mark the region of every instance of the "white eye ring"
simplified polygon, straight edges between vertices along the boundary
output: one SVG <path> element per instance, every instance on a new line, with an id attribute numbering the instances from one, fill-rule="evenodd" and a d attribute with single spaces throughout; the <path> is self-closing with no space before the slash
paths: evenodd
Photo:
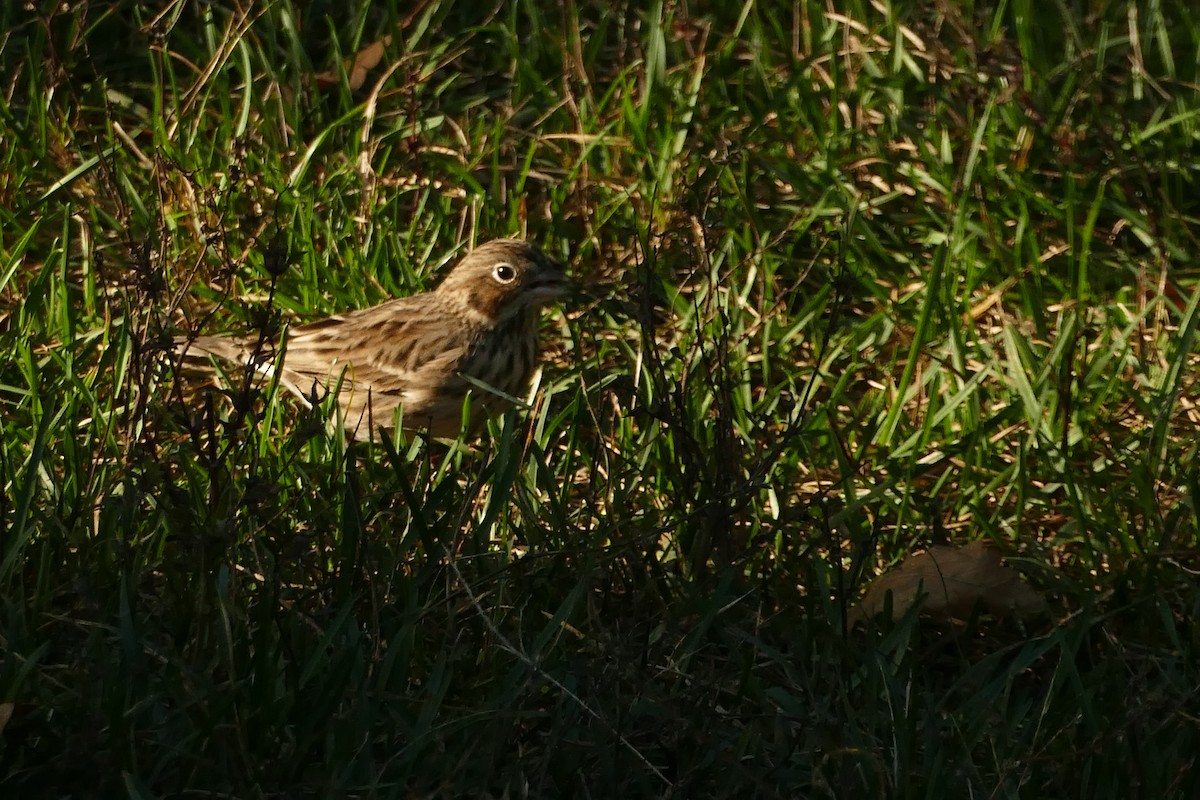
<path id="1" fill-rule="evenodd" d="M 497 263 L 493 268 L 493 276 L 497 282 L 508 285 L 513 282 L 517 277 L 517 273 L 514 267 L 510 264 L 506 262 Z"/>

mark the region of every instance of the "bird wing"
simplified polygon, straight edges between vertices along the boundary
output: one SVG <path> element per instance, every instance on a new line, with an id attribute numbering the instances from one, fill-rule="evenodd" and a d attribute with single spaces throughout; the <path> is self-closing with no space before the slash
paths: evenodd
<path id="1" fill-rule="evenodd" d="M 310 392 L 314 382 L 332 389 L 340 380 L 343 387 L 365 388 L 375 395 L 393 396 L 411 403 L 415 392 L 424 393 L 440 385 L 437 376 L 454 374 L 454 366 L 467 352 L 471 336 L 465 325 L 456 325 L 436 299 L 427 294 L 395 299 L 383 304 L 291 328 L 286 336 L 283 379 L 295 385 L 294 390 Z"/>
<path id="2" fill-rule="evenodd" d="M 280 384 L 306 402 L 319 401 L 324 393 L 337 390 L 348 426 L 356 426 L 364 419 L 389 420 L 397 405 L 402 405 L 407 418 L 418 419 L 454 415 L 461 406 L 460 365 L 468 357 L 480 331 L 478 323 L 463 317 L 436 295 L 427 294 L 395 299 L 380 305 L 289 328 L 283 339 L 283 357 L 279 359 L 276 341 L 255 336 L 245 337 L 206 336 L 175 341 L 183 365 L 212 372 L 212 357 L 253 368 L 266 377 L 277 376 Z"/>

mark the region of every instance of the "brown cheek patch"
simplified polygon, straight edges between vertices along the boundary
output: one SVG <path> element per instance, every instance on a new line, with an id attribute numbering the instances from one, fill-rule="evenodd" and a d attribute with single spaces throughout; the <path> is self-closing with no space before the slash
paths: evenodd
<path id="1" fill-rule="evenodd" d="M 490 315 L 492 313 L 492 309 L 487 301 L 487 292 L 479 288 L 475 288 L 470 291 L 469 296 L 469 303 L 472 308 L 482 313 Z"/>
<path id="2" fill-rule="evenodd" d="M 476 308 L 492 318 L 497 317 L 510 292 L 508 288 L 490 284 L 476 291 L 474 298 Z"/>

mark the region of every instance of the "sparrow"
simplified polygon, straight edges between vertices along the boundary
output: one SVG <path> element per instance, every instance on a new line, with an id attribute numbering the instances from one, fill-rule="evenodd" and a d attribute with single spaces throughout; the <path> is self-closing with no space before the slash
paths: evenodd
<path id="1" fill-rule="evenodd" d="M 214 360 L 238 365 L 265 378 L 273 378 L 310 405 L 335 391 L 344 426 L 353 439 L 373 438 L 378 428 L 423 432 L 439 438 L 451 438 L 476 430 L 485 417 L 503 411 L 525 392 L 540 356 L 538 332 L 542 308 L 569 293 L 570 284 L 560 266 L 533 245 L 517 239 L 497 239 L 484 243 L 463 257 L 434 290 L 288 328 L 281 338 L 265 338 L 260 335 L 178 337 L 174 348 L 185 370 L 217 373 Z M 470 416 L 464 426 L 464 400 L 471 394 Z"/>

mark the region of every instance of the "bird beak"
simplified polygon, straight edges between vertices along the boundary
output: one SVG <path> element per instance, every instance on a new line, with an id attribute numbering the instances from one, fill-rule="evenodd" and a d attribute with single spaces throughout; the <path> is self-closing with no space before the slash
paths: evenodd
<path id="1" fill-rule="evenodd" d="M 545 270 L 528 286 L 527 290 L 538 302 L 547 302 L 575 292 L 575 286 L 560 269 Z"/>

